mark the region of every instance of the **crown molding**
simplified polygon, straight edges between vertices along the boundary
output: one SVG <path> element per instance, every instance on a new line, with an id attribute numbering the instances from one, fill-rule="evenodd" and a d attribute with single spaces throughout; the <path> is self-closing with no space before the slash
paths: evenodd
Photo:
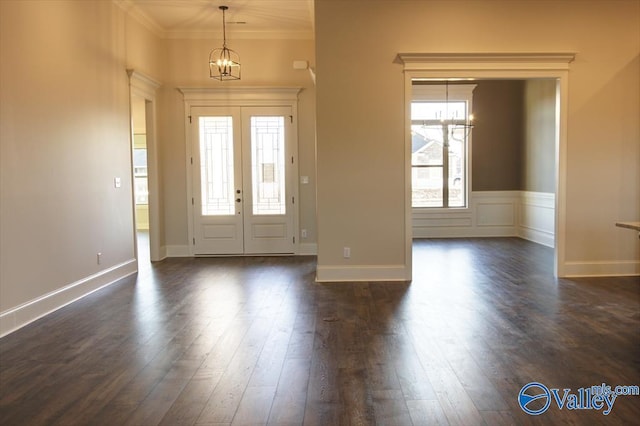
<path id="1" fill-rule="evenodd" d="M 280 40 L 313 40 L 315 36 L 313 31 L 253 31 L 227 30 L 227 37 L 231 45 L 234 40 Z M 202 30 L 195 31 L 187 30 L 173 30 L 163 32 L 162 39 L 179 40 L 220 40 L 220 31 Z"/>
<path id="2" fill-rule="evenodd" d="M 146 89 L 155 90 L 162 85 L 161 83 L 149 76 L 141 72 L 134 69 L 127 69 L 126 71 L 130 79 L 132 85 L 136 86 L 140 86 Z"/>
<path id="3" fill-rule="evenodd" d="M 112 0 L 114 4 L 121 8 L 126 14 L 130 16 L 144 27 L 150 31 L 156 36 L 160 38 L 165 38 L 166 31 L 151 18 L 146 14 L 136 5 L 129 0 Z"/>
<path id="4" fill-rule="evenodd" d="M 135 3 L 130 0 L 111 0 L 117 6 L 160 39 L 181 40 L 215 40 L 219 38 L 221 32 L 212 30 L 168 30 L 159 25 L 156 21 L 140 9 Z M 287 40 L 314 40 L 315 36 L 313 28 L 310 30 L 291 30 L 269 31 L 249 30 L 245 31 L 236 29 L 228 30 L 227 33 L 232 39 L 244 40 L 265 39 L 276 40 L 280 39 Z M 312 1 L 309 9 L 313 11 Z M 314 27 L 314 22 L 312 19 L 312 27 Z"/>
<path id="5" fill-rule="evenodd" d="M 576 53 L 570 52 L 527 52 L 521 53 L 511 52 L 502 52 L 494 53 L 488 52 L 486 53 L 399 53 L 397 58 L 404 66 L 405 71 L 436 70 L 458 69 L 461 63 L 469 64 L 469 70 L 484 70 L 495 69 L 508 70 L 513 69 L 520 70 L 529 68 L 540 69 L 568 70 L 570 63 L 575 59 Z"/>
<path id="6" fill-rule="evenodd" d="M 236 86 L 232 87 L 204 88 L 182 87 L 177 88 L 183 95 L 185 101 L 214 101 L 218 100 L 223 101 L 258 100 L 272 100 L 295 101 L 302 88 L 300 87 L 277 87 L 255 86 Z"/>

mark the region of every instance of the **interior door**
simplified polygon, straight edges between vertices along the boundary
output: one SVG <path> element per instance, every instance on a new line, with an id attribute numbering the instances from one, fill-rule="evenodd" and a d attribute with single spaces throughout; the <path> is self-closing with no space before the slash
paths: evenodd
<path id="1" fill-rule="evenodd" d="M 279 254 L 293 253 L 295 249 L 292 183 L 294 168 L 291 154 L 292 126 L 291 107 L 191 107 L 191 125 L 195 126 L 192 139 L 192 174 L 194 229 L 194 255 Z"/>

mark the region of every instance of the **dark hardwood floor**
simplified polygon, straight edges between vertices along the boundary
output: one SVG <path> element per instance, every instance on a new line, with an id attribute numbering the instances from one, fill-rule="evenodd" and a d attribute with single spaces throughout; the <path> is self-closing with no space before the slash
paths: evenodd
<path id="1" fill-rule="evenodd" d="M 618 396 L 609 416 L 599 410 L 571 410 L 553 405 L 540 416 L 526 415 L 517 404 L 520 388 L 533 380 L 552 388 L 577 390 L 595 385 L 640 385 L 640 278 L 553 279 L 552 250 L 517 238 L 492 239 L 420 240 L 414 244 L 414 279 L 412 283 L 371 283 L 315 284 L 315 257 L 168 259 L 70 305 L 0 340 L 0 424 L 5 425 L 362 425 L 639 424 L 640 396 Z"/>

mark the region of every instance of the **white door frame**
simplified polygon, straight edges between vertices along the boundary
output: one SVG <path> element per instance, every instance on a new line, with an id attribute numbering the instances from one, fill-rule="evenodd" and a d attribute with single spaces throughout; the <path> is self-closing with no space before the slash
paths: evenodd
<path id="1" fill-rule="evenodd" d="M 156 90 L 160 87 L 160 83 L 140 72 L 133 69 L 126 69 L 130 82 L 130 106 L 133 96 L 144 98 L 146 104 L 145 109 L 148 172 L 147 172 L 149 199 L 149 245 L 151 261 L 160 261 L 166 257 L 166 253 L 161 253 L 160 242 L 160 215 L 158 157 L 157 147 L 156 106 Z M 138 258 L 137 247 L 137 237 L 135 219 L 135 193 L 133 197 L 134 231 L 134 248 L 136 260 Z M 133 154 L 133 139 L 131 139 L 131 151 Z M 132 168 L 132 186 L 134 181 Z M 133 131 L 131 131 L 131 138 L 133 138 Z"/>
<path id="2" fill-rule="evenodd" d="M 193 156 L 192 149 L 192 137 L 193 126 L 189 125 L 190 121 L 190 112 L 192 107 L 234 107 L 286 106 L 291 108 L 293 119 L 291 154 L 294 160 L 294 175 L 291 180 L 292 184 L 292 193 L 295 200 L 299 200 L 298 173 L 297 111 L 298 97 L 301 88 L 297 87 L 224 87 L 220 88 L 177 88 L 184 96 L 185 129 L 186 167 L 187 173 L 187 195 L 186 199 L 188 216 L 189 254 L 195 256 L 193 241 L 195 237 L 192 200 L 193 196 L 193 185 L 191 161 Z M 293 223 L 294 235 L 299 235 L 299 207 L 295 207 L 293 213 Z M 294 255 L 299 253 L 299 242 L 296 238 L 294 251 Z"/>
<path id="3" fill-rule="evenodd" d="M 411 134 L 410 130 L 412 87 L 412 78 L 429 78 L 439 80 L 455 78 L 464 79 L 521 79 L 550 78 L 556 80 L 557 111 L 556 158 L 555 164 L 556 180 L 555 215 L 554 274 L 559 277 L 565 276 L 566 264 L 565 242 L 566 216 L 566 163 L 568 108 L 568 94 L 569 64 L 575 59 L 575 53 L 565 52 L 551 53 L 399 53 L 398 58 L 404 66 L 405 83 L 405 236 L 407 257 L 405 261 L 406 273 L 410 281 L 412 272 L 412 219 L 411 196 Z"/>

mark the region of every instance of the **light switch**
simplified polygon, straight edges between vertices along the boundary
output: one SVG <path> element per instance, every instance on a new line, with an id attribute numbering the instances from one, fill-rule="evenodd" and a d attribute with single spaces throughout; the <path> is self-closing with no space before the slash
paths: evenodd
<path id="1" fill-rule="evenodd" d="M 309 177 L 307 176 L 301 176 L 300 178 L 301 184 L 308 184 L 309 182 Z"/>
<path id="2" fill-rule="evenodd" d="M 119 177 L 114 177 L 114 187 L 116 188 L 120 188 L 121 186 L 121 178 Z"/>

